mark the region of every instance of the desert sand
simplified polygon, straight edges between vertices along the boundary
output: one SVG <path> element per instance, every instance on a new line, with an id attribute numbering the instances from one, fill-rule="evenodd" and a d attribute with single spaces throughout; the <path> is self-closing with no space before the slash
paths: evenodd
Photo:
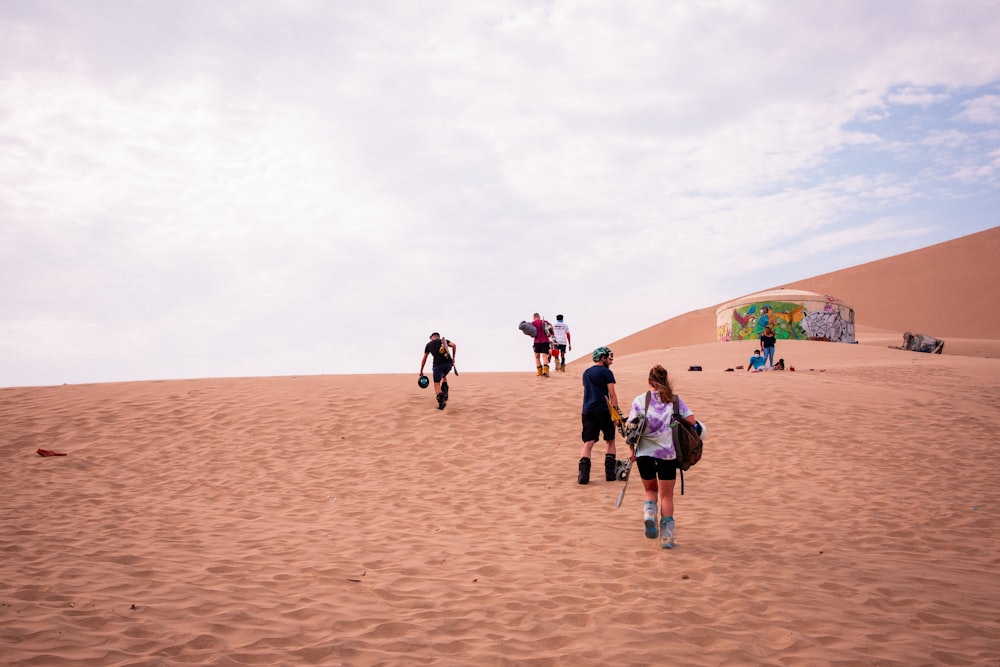
<path id="1" fill-rule="evenodd" d="M 734 665 L 1000 665 L 1000 554 L 997 549 L 1000 453 L 1000 368 L 995 339 L 956 327 L 942 356 L 889 349 L 909 323 L 859 320 L 859 345 L 779 340 L 777 352 L 795 371 L 752 373 L 725 370 L 745 363 L 754 343 L 688 342 L 700 335 L 697 316 L 678 318 L 648 348 L 616 353 L 614 369 L 622 404 L 645 390 L 648 367 L 659 362 L 669 369 L 676 390 L 707 426 L 705 460 L 686 474 L 686 495 L 676 497 L 678 548 L 667 551 L 642 535 L 642 486 L 633 479 L 620 509 L 614 506 L 622 481 L 577 484 L 581 360 L 547 379 L 524 373 L 465 373 L 451 380 L 452 399 L 442 412 L 412 374 L 180 380 L 0 389 L 0 503 L 0 664 L 12 665 Z M 982 354 L 946 353 L 957 340 Z M 981 289 L 997 304 L 996 279 Z M 880 271 L 904 270 L 887 260 Z M 39 457 L 38 448 L 66 455 Z"/>

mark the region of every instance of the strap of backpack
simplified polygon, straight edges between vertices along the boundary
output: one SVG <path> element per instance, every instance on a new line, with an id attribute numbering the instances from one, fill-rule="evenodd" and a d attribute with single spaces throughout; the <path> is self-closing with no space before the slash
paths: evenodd
<path id="1" fill-rule="evenodd" d="M 651 391 L 647 391 L 645 397 L 645 405 L 643 414 L 644 418 L 648 418 L 648 410 L 651 398 Z M 636 441 L 636 442 L 632 449 L 634 453 L 637 449 L 639 445 L 639 440 L 641 440 L 641 434 L 640 439 Z M 644 433 L 648 428 L 648 423 L 642 428 Z"/>
<path id="2" fill-rule="evenodd" d="M 672 419 L 680 422 L 679 413 L 679 396 L 675 394 L 673 398 L 673 410 Z M 681 487 L 681 495 L 684 496 L 684 471 L 678 464 L 677 469 L 680 475 Z M 675 442 L 675 455 L 679 460 L 680 452 Z M 676 428 L 682 428 L 680 425 Z"/>

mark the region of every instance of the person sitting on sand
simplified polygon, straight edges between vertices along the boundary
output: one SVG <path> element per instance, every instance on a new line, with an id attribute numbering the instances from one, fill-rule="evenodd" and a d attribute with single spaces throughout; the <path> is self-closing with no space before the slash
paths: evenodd
<path id="1" fill-rule="evenodd" d="M 785 370 L 785 366 L 784 359 L 782 358 L 778 360 L 778 362 L 774 365 L 773 369 L 776 370 Z"/>
<path id="2" fill-rule="evenodd" d="M 757 372 L 766 364 L 765 360 L 763 356 L 761 356 L 760 350 L 755 350 L 752 357 L 748 361 L 747 371 Z"/>

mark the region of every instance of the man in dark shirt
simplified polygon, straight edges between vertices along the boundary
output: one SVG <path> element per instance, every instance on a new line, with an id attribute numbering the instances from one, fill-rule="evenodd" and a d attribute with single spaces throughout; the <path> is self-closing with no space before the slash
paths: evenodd
<path id="1" fill-rule="evenodd" d="M 430 340 L 426 345 L 420 365 L 419 375 L 423 376 L 425 366 L 428 356 L 433 357 L 432 368 L 434 387 L 439 409 L 443 410 L 448 398 L 448 384 L 445 378 L 453 368 L 457 350 L 456 344 L 446 339 L 442 338 L 438 332 L 430 334 Z"/>
<path id="2" fill-rule="evenodd" d="M 582 433 L 583 447 L 579 464 L 578 481 L 581 485 L 589 483 L 592 449 L 602 433 L 606 444 L 605 466 L 606 480 L 613 481 L 617 479 L 615 467 L 616 459 L 615 434 L 615 426 L 609 410 L 609 403 L 618 410 L 618 401 L 615 390 L 615 379 L 610 367 L 613 362 L 613 353 L 606 347 L 599 347 L 592 354 L 594 364 L 583 373 L 582 380 L 584 391 L 582 411 Z"/>

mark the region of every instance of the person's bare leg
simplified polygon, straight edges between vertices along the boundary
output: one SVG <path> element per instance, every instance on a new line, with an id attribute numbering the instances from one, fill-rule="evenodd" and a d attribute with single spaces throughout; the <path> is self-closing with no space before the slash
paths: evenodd
<path id="1" fill-rule="evenodd" d="M 662 548 L 671 549 L 676 545 L 676 530 L 675 521 L 673 516 L 674 508 L 673 493 L 675 485 L 675 480 L 661 480 L 659 483 L 659 500 L 661 517 L 659 526 L 660 538 L 660 545 Z"/>
<path id="2" fill-rule="evenodd" d="M 648 538 L 654 539 L 658 536 L 657 525 L 657 506 L 658 482 L 655 477 L 652 479 L 642 479 L 644 491 L 643 519 L 644 529 L 644 533 Z"/>

